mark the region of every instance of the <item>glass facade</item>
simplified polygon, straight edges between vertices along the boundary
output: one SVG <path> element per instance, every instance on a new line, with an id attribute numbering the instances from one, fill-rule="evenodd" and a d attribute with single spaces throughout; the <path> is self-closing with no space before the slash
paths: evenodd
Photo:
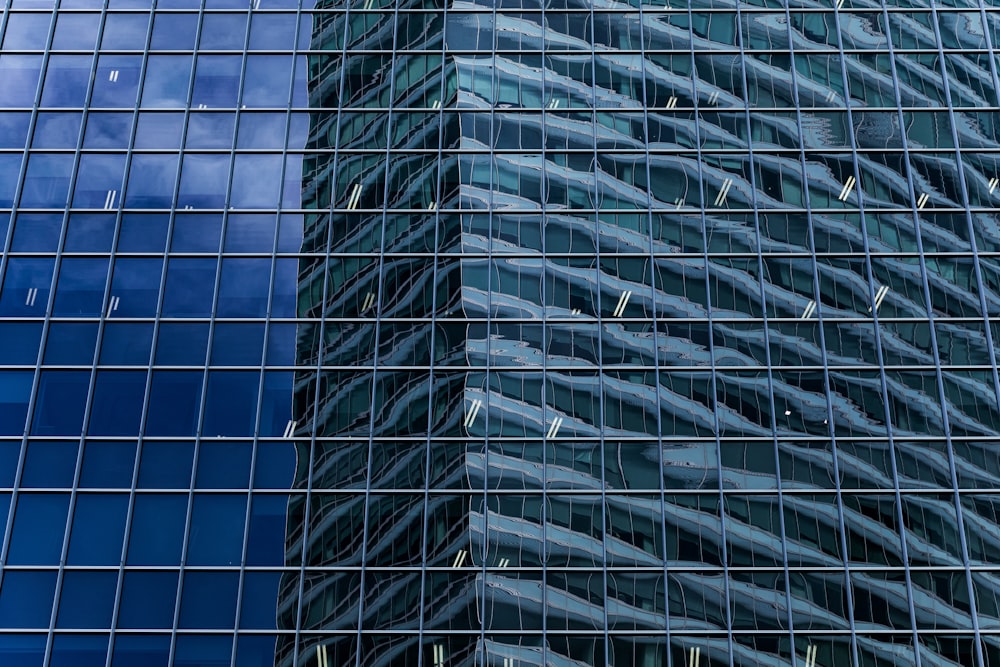
<path id="1" fill-rule="evenodd" d="M 780 0 L 66 0 L 7 0 L 0 18 L 0 465 L 0 667 L 721 667 L 725 666 L 1000 667 L 1000 388 L 996 339 L 1000 334 L 1000 7 L 987 0 Z"/>

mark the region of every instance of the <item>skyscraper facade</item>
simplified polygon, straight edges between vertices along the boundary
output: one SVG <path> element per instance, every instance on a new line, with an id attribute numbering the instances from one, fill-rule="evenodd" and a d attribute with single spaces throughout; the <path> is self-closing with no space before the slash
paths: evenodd
<path id="1" fill-rule="evenodd" d="M 106 0 L 9 0 L 0 25 L 0 202 L 7 220 L 0 293 L 0 516 L 7 516 L 0 562 L 0 665 L 458 666 L 1000 666 L 1000 411 L 996 343 L 1000 298 L 999 10 L 984 1 L 925 2 L 668 0 L 657 2 L 355 0 L 299 5 L 274 1 Z"/>

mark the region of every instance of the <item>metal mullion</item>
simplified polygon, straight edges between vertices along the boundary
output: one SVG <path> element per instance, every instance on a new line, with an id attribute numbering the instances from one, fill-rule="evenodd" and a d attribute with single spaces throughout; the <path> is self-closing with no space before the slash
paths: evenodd
<path id="1" fill-rule="evenodd" d="M 724 582 L 723 601 L 725 608 L 725 628 L 729 666 L 734 667 L 733 650 L 733 626 L 730 591 L 730 570 L 727 540 L 726 501 L 722 464 L 722 447 L 721 430 L 718 407 L 718 375 L 715 365 L 715 346 L 709 263 L 708 218 L 706 214 L 705 179 L 702 143 L 700 128 L 697 55 L 694 43 L 693 22 L 693 12 L 689 4 L 686 10 L 688 22 L 689 45 L 691 60 L 692 86 L 691 92 L 694 121 L 700 206 L 705 289 L 706 293 L 705 316 L 708 332 L 708 349 L 711 362 L 710 373 L 711 406 L 713 419 L 713 431 L 716 456 L 720 530 L 720 557 Z M 687 667 L 700 667 L 697 665 L 687 665 Z"/>
<path id="2" fill-rule="evenodd" d="M 357 648 L 355 654 L 355 667 L 362 667 L 361 658 L 365 608 L 365 579 L 368 551 L 370 506 L 372 491 L 372 461 L 377 408 L 376 403 L 378 384 L 378 352 L 380 343 L 381 317 L 383 309 L 383 293 L 385 274 L 385 256 L 388 201 L 390 194 L 391 171 L 390 167 L 393 113 L 395 106 L 395 78 L 390 71 L 389 78 L 389 109 L 386 115 L 386 141 L 382 203 L 378 263 L 378 282 L 376 288 L 376 300 L 373 314 L 375 331 L 373 338 L 374 357 L 371 373 L 371 406 L 369 418 L 369 434 L 367 446 L 366 476 L 363 507 L 364 511 L 361 551 L 361 569 L 359 578 L 358 607 Z M 398 42 L 400 9 L 397 2 L 393 6 L 391 22 L 394 28 L 392 40 L 393 50 L 390 70 L 394 70 L 397 56 L 395 49 Z M 380 18 L 385 18 L 388 12 L 380 12 Z M 345 35 L 345 49 L 347 42 L 347 35 Z M 359 312 L 358 319 L 363 316 Z"/>

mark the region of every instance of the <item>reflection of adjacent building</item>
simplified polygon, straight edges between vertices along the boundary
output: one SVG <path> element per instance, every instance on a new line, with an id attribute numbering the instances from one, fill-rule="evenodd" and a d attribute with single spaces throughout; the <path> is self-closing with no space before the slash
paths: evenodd
<path id="1" fill-rule="evenodd" d="M 987 567 L 997 540 L 996 498 L 975 490 L 1000 488 L 996 359 L 987 318 L 1000 307 L 996 258 L 1000 237 L 990 179 L 998 173 L 996 118 L 977 111 L 933 110 L 949 100 L 962 110 L 996 106 L 995 70 L 975 53 L 936 60 L 878 49 L 926 49 L 945 46 L 985 49 L 984 14 L 870 11 L 752 11 L 729 2 L 671 11 L 566 2 L 516 13 L 463 1 L 436 8 L 404 3 L 384 11 L 375 0 L 316 20 L 310 103 L 315 107 L 304 197 L 311 209 L 300 270 L 298 414 L 300 445 L 298 484 L 312 495 L 291 508 L 288 565 L 305 564 L 303 581 L 288 577 L 279 614 L 285 628 L 299 630 L 300 665 L 603 665 L 732 664 L 919 664 L 967 664 L 1000 660 L 997 578 Z M 292 665 L 291 638 L 278 648 L 278 665 Z"/>

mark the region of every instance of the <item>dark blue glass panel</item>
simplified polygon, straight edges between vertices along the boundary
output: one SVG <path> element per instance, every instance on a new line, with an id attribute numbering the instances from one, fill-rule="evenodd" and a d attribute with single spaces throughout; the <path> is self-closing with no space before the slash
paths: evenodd
<path id="1" fill-rule="evenodd" d="M 187 506 L 187 495 L 143 494 L 136 496 L 128 544 L 127 565 L 179 565 L 183 540 Z"/>
<path id="2" fill-rule="evenodd" d="M 252 500 L 246 561 L 248 566 L 280 566 L 284 565 L 285 549 L 284 539 L 288 502 L 288 495 L 255 494 Z"/>
<path id="3" fill-rule="evenodd" d="M 169 260 L 164 297 L 162 315 L 166 317 L 206 317 L 211 315 L 214 292 L 217 263 L 216 259 L 184 258 L 173 257 Z"/>
<path id="4" fill-rule="evenodd" d="M 203 50 L 242 50 L 246 36 L 247 16 L 243 14 L 227 14 L 206 13 L 204 17 L 199 48 Z"/>
<path id="5" fill-rule="evenodd" d="M 12 565 L 58 565 L 60 560 L 70 494 L 34 493 L 23 493 L 18 496 L 7 562 Z M 47 619 L 41 627 L 49 625 Z"/>
<path id="6" fill-rule="evenodd" d="M 110 627 L 117 583 L 118 573 L 114 571 L 91 571 L 69 570 L 64 574 L 56 626 L 60 628 L 74 628 L 85 629 Z"/>
<path id="7" fill-rule="evenodd" d="M 209 330 L 208 324 L 195 324 L 173 323 L 168 322 L 161 324 L 157 341 L 156 363 L 160 365 L 204 365 L 206 358 Z"/>
<path id="8" fill-rule="evenodd" d="M 299 252 L 302 248 L 304 217 L 300 214 L 280 214 L 279 229 L 278 252 L 287 253 L 294 253 Z"/>
<path id="9" fill-rule="evenodd" d="M 54 636 L 50 667 L 104 667 L 107 659 L 109 640 L 109 635 L 99 634 L 74 635 L 70 634 L 59 634 Z"/>
<path id="10" fill-rule="evenodd" d="M 286 130 L 287 114 L 283 113 L 258 113 L 243 112 L 240 117 L 237 148 L 249 149 L 254 148 L 279 149 L 284 146 Z"/>
<path id="11" fill-rule="evenodd" d="M 7 29 L 5 33 L 2 45 L 4 50 L 42 50 L 45 46 L 46 38 L 49 32 L 52 16 L 47 13 L 14 13 L 9 16 Z"/>
<path id="12" fill-rule="evenodd" d="M 181 213 L 175 218 L 171 238 L 170 248 L 172 252 L 197 253 L 217 253 L 219 249 L 222 226 L 222 216 L 218 214 L 185 214 Z"/>
<path id="13" fill-rule="evenodd" d="M 135 141 L 135 147 L 139 148 L 162 149 L 177 149 L 180 145 L 183 127 L 184 114 L 172 112 L 144 112 L 139 114 L 138 124 Z"/>
<path id="14" fill-rule="evenodd" d="M 155 316 L 162 272 L 162 260 L 158 258 L 128 258 L 118 257 L 115 262 L 111 293 L 116 307 L 112 313 L 112 317 L 151 317 Z"/>
<path id="15" fill-rule="evenodd" d="M 0 340 L 4 341 L 0 348 L 0 364 L 11 364 L 15 365 L 34 364 L 38 356 L 42 327 L 41 322 L 16 322 L 2 321 L 0 325 Z"/>
<path id="16" fill-rule="evenodd" d="M 298 261 L 294 259 L 283 258 L 277 260 L 275 264 L 274 291 L 271 308 L 271 316 L 277 318 L 290 318 L 296 316 L 296 297 L 298 270 Z"/>
<path id="17" fill-rule="evenodd" d="M 171 371 L 155 371 L 153 375 L 146 426 L 146 435 L 178 436 L 195 435 L 202 388 L 203 372 Z"/>
<path id="18" fill-rule="evenodd" d="M 40 112 L 37 117 L 31 144 L 32 148 L 74 148 L 78 143 L 82 117 L 82 113 L 75 112 Z"/>
<path id="19" fill-rule="evenodd" d="M 147 372 L 143 371 L 101 371 L 97 374 L 88 429 L 90 435 L 122 436 L 138 436 L 145 391 Z"/>
<path id="20" fill-rule="evenodd" d="M 240 629 L 276 629 L 276 610 L 272 602 L 278 598 L 278 589 L 282 574 L 278 572 L 246 572 L 244 580 L 240 618 Z"/>
<path id="21" fill-rule="evenodd" d="M 117 209 L 120 205 L 125 167 L 125 154 L 84 154 L 81 159 L 72 202 L 73 207 L 92 208 Z"/>
<path id="22" fill-rule="evenodd" d="M 235 626 L 236 604 L 239 580 L 239 574 L 235 572 L 202 572 L 189 570 L 185 573 L 182 591 L 179 627 L 187 629 L 231 629 Z M 189 658 L 207 659 L 212 654 L 205 652 L 198 655 L 190 654 Z M 231 643 L 223 655 L 229 656 L 231 652 Z"/>
<path id="23" fill-rule="evenodd" d="M 11 629 L 45 629 L 49 627 L 57 574 L 55 570 L 45 571 L 27 571 L 7 570 L 0 585 L 0 627 Z M 11 647 L 0 642 L 0 656 L 7 657 L 3 649 Z M 24 662 L 20 664 L 31 664 L 36 667 L 41 661 L 32 663 Z M 41 647 L 44 649 L 44 638 Z M 4 635 L 0 635 L 1 642 Z"/>
<path id="24" fill-rule="evenodd" d="M 296 14 L 282 13 L 265 16 L 259 15 L 254 16 L 251 27 L 250 46 L 251 50 L 288 50 L 295 42 L 295 35 L 297 19 Z M 287 80 L 284 84 L 287 90 Z"/>
<path id="25" fill-rule="evenodd" d="M 52 49 L 69 50 L 91 50 L 96 46 L 101 16 L 97 13 L 59 13 L 52 44 Z"/>
<path id="26" fill-rule="evenodd" d="M 0 107 L 33 107 L 42 61 L 41 55 L 25 55 L 3 54 L 0 57 L 0 80 L 4 81 L 4 85 L 0 90 Z M 37 40 L 37 34 L 30 37 Z"/>
<path id="27" fill-rule="evenodd" d="M 129 323 L 108 322 L 105 327 L 101 349 L 100 364 L 123 365 L 145 365 L 149 363 L 153 332 L 153 323 Z"/>
<path id="28" fill-rule="evenodd" d="M 90 106 L 100 108 L 131 108 L 135 106 L 141 72 L 142 59 L 140 55 L 128 56 L 116 56 L 102 55 L 99 59 Z"/>
<path id="29" fill-rule="evenodd" d="M 108 13 L 102 35 L 101 48 L 105 50 L 142 50 L 145 46 L 150 15 L 141 13 Z"/>
<path id="30" fill-rule="evenodd" d="M 170 629 L 173 624 L 177 591 L 178 572 L 150 572 L 130 570 L 125 572 L 117 627 L 128 628 Z"/>
<path id="31" fill-rule="evenodd" d="M 191 113 L 189 118 L 186 148 L 231 148 L 233 143 L 236 115 L 232 113 L 204 112 Z"/>
<path id="32" fill-rule="evenodd" d="M 252 55 L 247 58 L 246 78 L 243 94 L 243 103 L 252 108 L 266 108 L 270 107 L 283 108 L 287 107 L 294 59 L 289 55 Z M 293 28 L 295 17 L 289 15 Z M 277 18 L 281 15 L 272 15 L 268 18 Z"/>
<path id="33" fill-rule="evenodd" d="M 248 488 L 251 462 L 251 444 L 243 442 L 219 441 L 203 441 L 199 451 L 196 484 L 197 488 Z"/>
<path id="34" fill-rule="evenodd" d="M 276 219 L 273 214 L 256 215 L 252 214 L 231 214 L 227 220 L 226 227 L 225 252 L 230 253 L 271 253 L 274 242 Z"/>
<path id="35" fill-rule="evenodd" d="M 238 636 L 236 667 L 272 667 L 274 660 L 276 637 L 272 635 L 244 635 Z"/>
<path id="36" fill-rule="evenodd" d="M 88 116 L 84 142 L 84 148 L 127 148 L 129 141 L 133 118 L 132 113 L 116 112 L 91 112 Z"/>
<path id="37" fill-rule="evenodd" d="M 179 635 L 177 641 L 177 650 L 175 658 L 175 667 L 226 667 L 231 664 L 233 640 L 232 635 Z"/>
<path id="38" fill-rule="evenodd" d="M 14 441 L 5 441 L 0 444 L 0 487 L 11 488 L 14 484 L 20 455 L 21 443 Z M 0 516 L 5 516 L 10 504 L 4 504 L 0 511 Z M 5 498 L 5 502 L 9 503 L 9 494 Z"/>
<path id="39" fill-rule="evenodd" d="M 264 337 L 264 323 L 218 323 L 214 330 L 211 360 L 211 365 L 240 366 L 260 366 L 262 358 Z"/>
<path id="40" fill-rule="evenodd" d="M 0 295 L 0 316 L 16 315 L 25 316 L 40 316 L 45 314 L 54 265 L 54 259 L 43 258 L 13 257 L 8 260 L 2 291 Z"/>
<path id="41" fill-rule="evenodd" d="M 217 309 L 217 317 L 264 317 L 267 313 L 267 307 L 271 270 L 271 259 L 227 258 L 223 260 Z M 259 353 L 256 363 L 260 363 Z"/>
<path id="42" fill-rule="evenodd" d="M 55 365 L 92 365 L 98 332 L 98 324 L 86 322 L 52 322 L 46 340 L 46 348 L 43 363 Z"/>
<path id="43" fill-rule="evenodd" d="M 83 464 L 80 481 L 80 487 L 103 488 L 130 488 L 134 470 L 136 447 L 134 442 L 111 441 L 107 442 L 89 440 L 85 443 Z"/>
<path id="44" fill-rule="evenodd" d="M 0 154 L 0 207 L 12 207 L 16 193 L 22 159 L 21 154 Z"/>
<path id="45" fill-rule="evenodd" d="M 0 112 L 0 148 L 23 148 L 26 142 L 30 118 L 30 114 L 26 112 Z"/>
<path id="46" fill-rule="evenodd" d="M 194 499 L 187 559 L 188 565 L 240 565 L 242 556 L 247 505 L 246 496 L 234 495 L 197 494 Z"/>
<path id="47" fill-rule="evenodd" d="M 66 205 L 73 165 L 74 156 L 70 154 L 32 154 L 29 158 L 20 204 L 28 208 L 62 208 Z"/>
<path id="48" fill-rule="evenodd" d="M 193 442 L 173 442 L 147 441 L 142 445 L 141 461 L 138 484 L 140 488 L 184 489 L 189 487 L 192 480 Z"/>
<path id="49" fill-rule="evenodd" d="M 262 402 L 259 429 L 259 434 L 263 436 L 277 436 L 282 435 L 288 422 L 291 418 L 291 405 L 289 401 L 289 393 L 293 383 L 293 374 L 289 372 L 282 372 L 270 371 L 265 373 L 264 384 L 264 394 Z"/>
<path id="50" fill-rule="evenodd" d="M 119 252 L 161 252 L 165 249 L 169 222 L 168 215 L 146 214 L 125 214 L 122 219 L 118 248 Z"/>
<path id="51" fill-rule="evenodd" d="M 85 214 L 77 213 L 70 216 L 68 224 L 64 250 L 68 252 L 107 252 L 111 250 L 116 222 L 114 214 Z"/>
<path id="52" fill-rule="evenodd" d="M 189 13 L 157 13 L 154 17 L 152 37 L 150 43 L 150 49 L 157 50 L 190 50 L 194 48 L 197 31 L 198 15 Z M 161 4 L 161 9 L 165 6 Z"/>
<path id="53" fill-rule="evenodd" d="M 80 444 L 76 441 L 61 441 L 33 440 L 28 443 L 25 460 L 20 483 L 23 488 L 72 488 Z"/>
<path id="54" fill-rule="evenodd" d="M 269 329 L 268 336 L 266 361 L 267 365 L 282 366 L 290 366 L 295 364 L 295 347 L 296 325 L 290 324 L 282 324 L 272 323 Z"/>
<path id="55" fill-rule="evenodd" d="M 192 101 L 193 105 L 205 104 L 208 108 L 235 108 L 237 105 L 243 57 L 234 55 L 200 55 L 197 60 L 194 87 Z"/>
<path id="56" fill-rule="evenodd" d="M 33 378 L 33 371 L 0 371 L 0 435 L 21 435 L 24 431 L 25 421 L 27 413 Z"/>
<path id="57" fill-rule="evenodd" d="M 41 377 L 34 412 L 32 433 L 36 435 L 65 435 L 80 434 L 90 378 L 90 372 L 74 371 L 43 371 Z"/>
<path id="58" fill-rule="evenodd" d="M 71 531 L 67 564 L 72 565 L 118 565 L 121 561 L 126 518 L 128 507 L 128 494 L 80 494 L 77 498 Z"/>
<path id="59" fill-rule="evenodd" d="M 149 57 L 145 74 L 141 104 L 142 108 L 176 108 L 183 107 L 186 103 L 190 78 L 190 72 L 192 59 L 191 55 L 156 55 Z"/>
<path id="60" fill-rule="evenodd" d="M 17 463 L 16 456 L 12 458 L 11 453 L 14 447 L 10 446 L 15 443 L 9 443 L 4 447 L 0 447 L 0 474 L 4 475 L 5 486 L 12 486 L 16 473 L 16 467 Z M 0 493 L 0 517 L 4 518 L 0 524 L 0 528 L 6 531 L 7 524 L 12 496 L 10 493 Z"/>
<path id="61" fill-rule="evenodd" d="M 64 258 L 60 266 L 53 311 L 56 316 L 99 316 L 102 311 L 105 288 L 108 276 L 108 260 L 104 258 L 90 258 L 70 257 Z"/>
<path id="62" fill-rule="evenodd" d="M 290 488 L 293 479 L 296 460 L 295 446 L 291 443 L 279 443 L 259 442 L 258 447 L 257 460 L 254 472 L 254 488 L 266 488 L 285 489 Z"/>
<path id="63" fill-rule="evenodd" d="M 208 383 L 205 418 L 202 431 L 204 437 L 225 436 L 247 436 L 253 434 L 256 420 L 259 382 L 259 372 L 223 371 L 210 371 Z"/>
<path id="64" fill-rule="evenodd" d="M 111 667 L 168 667 L 171 638 L 169 634 L 155 635 L 142 635 L 120 634 L 115 637 L 115 644 Z"/>
<path id="65" fill-rule="evenodd" d="M 232 186 L 231 205 L 237 208 L 252 208 L 267 209 L 274 208 L 278 197 L 282 163 L 282 158 L 278 155 L 265 155 L 237 154 L 235 161 Z"/>
<path id="66" fill-rule="evenodd" d="M 62 55 L 54 55 L 49 58 L 47 66 L 41 101 L 43 107 L 78 107 L 83 106 L 87 93 L 91 74 L 92 56 Z"/>
<path id="67" fill-rule="evenodd" d="M 178 159 L 178 155 L 158 155 L 138 154 L 133 156 L 129 172 L 125 202 L 127 207 L 144 208 L 169 208 L 173 198 Z"/>
<path id="68" fill-rule="evenodd" d="M 230 155 L 193 154 L 188 152 L 184 158 L 178 200 L 180 206 L 192 206 L 196 208 L 225 208 L 226 198 L 229 182 L 229 173 Z"/>
<path id="69" fill-rule="evenodd" d="M 63 223 L 63 214 L 59 213 L 52 214 L 21 214 L 16 217 L 13 237 L 10 249 L 15 252 L 54 252 L 58 249 Z"/>

